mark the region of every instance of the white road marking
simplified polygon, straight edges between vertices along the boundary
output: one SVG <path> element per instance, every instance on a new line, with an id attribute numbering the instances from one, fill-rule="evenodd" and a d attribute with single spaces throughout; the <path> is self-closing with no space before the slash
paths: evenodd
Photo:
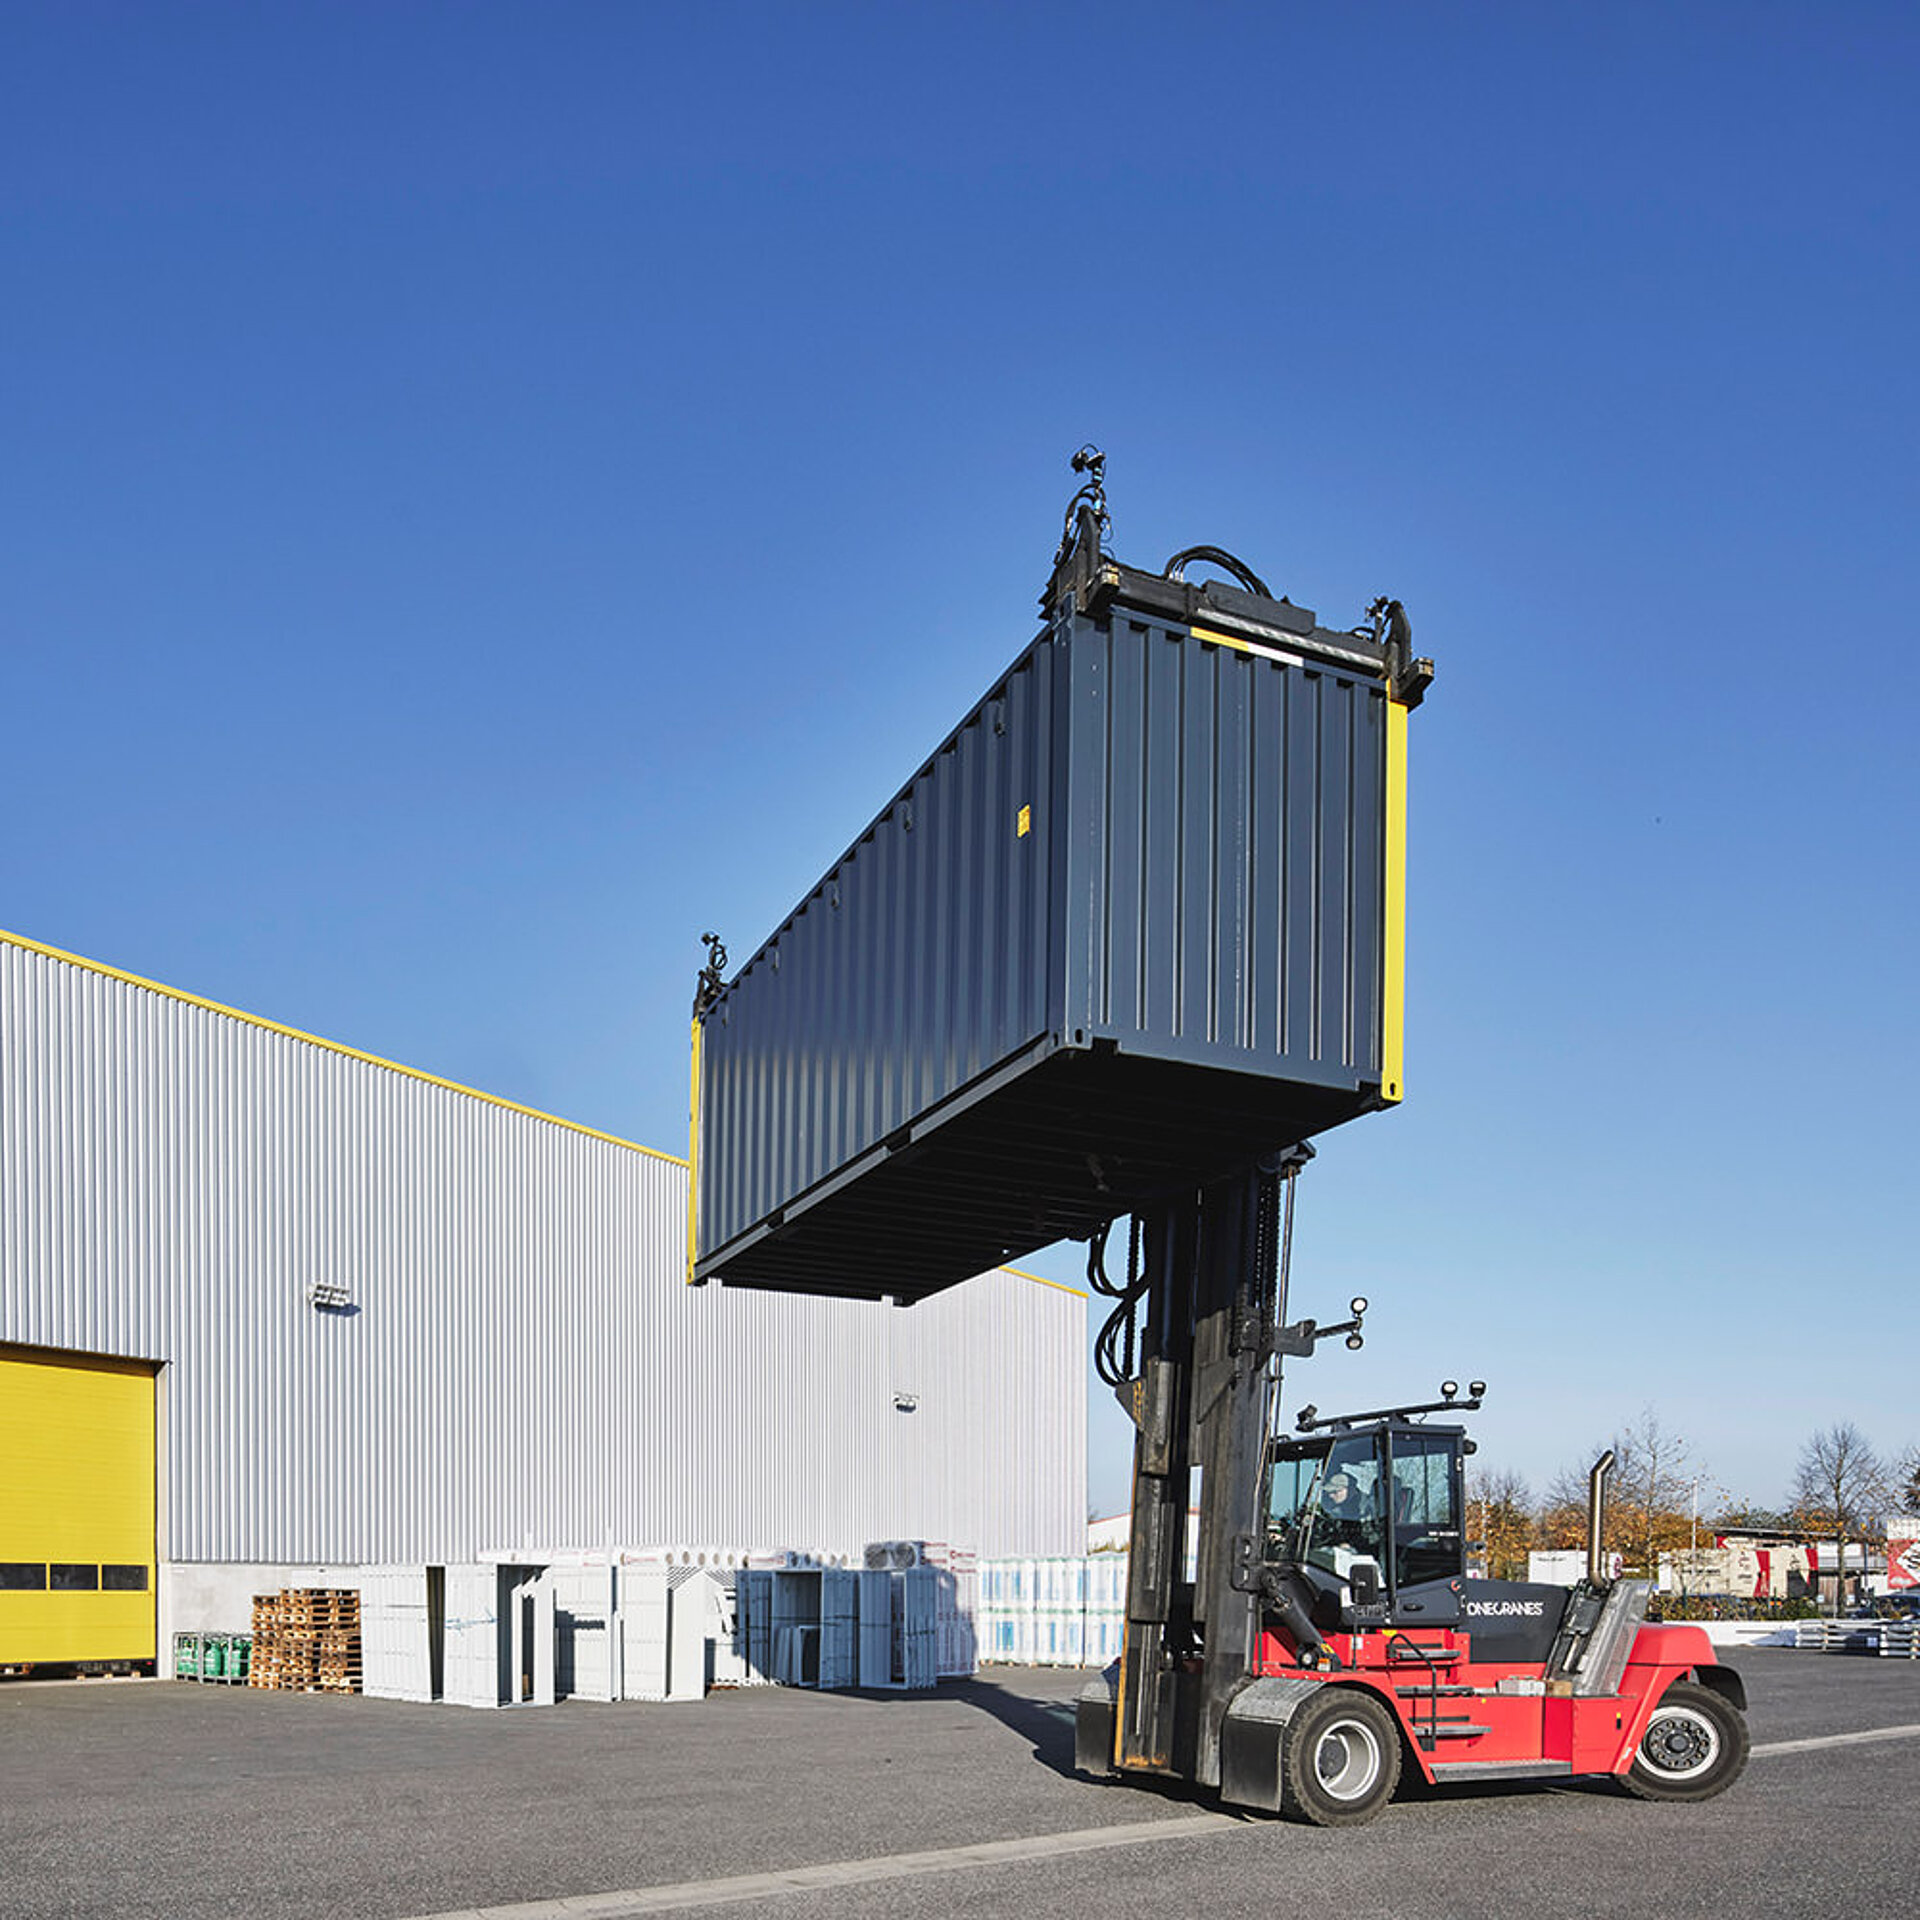
<path id="1" fill-rule="evenodd" d="M 1091 1828 L 913 1853 L 896 1854 L 755 1874 L 439 1913 L 416 1920 L 638 1920 L 642 1916 L 753 1901 L 759 1899 L 1094 1852 L 1215 1833 L 1262 1822 L 1225 1814 L 1199 1814 Z M 1750 1749 L 1755 1757 L 1920 1737 L 1920 1723 L 1758 1744 Z"/>
<path id="2" fill-rule="evenodd" d="M 1230 1830 L 1247 1824 L 1236 1815 L 1199 1814 L 997 1841 L 916 1853 L 897 1854 L 766 1873 L 442 1913 L 417 1920 L 612 1920 L 911 1877 L 1160 1842 Z"/>
<path id="3" fill-rule="evenodd" d="M 1884 1728 L 1863 1730 L 1794 1740 L 1756 1744 L 1750 1749 L 1753 1756 L 1813 1751 L 1840 1746 L 1878 1742 L 1897 1739 L 1920 1737 L 1920 1725 L 1910 1724 Z"/>

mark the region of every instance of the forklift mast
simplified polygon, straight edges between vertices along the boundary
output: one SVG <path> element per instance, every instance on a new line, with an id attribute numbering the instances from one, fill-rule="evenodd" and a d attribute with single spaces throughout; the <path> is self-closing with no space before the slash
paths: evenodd
<path id="1" fill-rule="evenodd" d="M 1096 1238 L 1088 1270 L 1094 1289 L 1118 1300 L 1098 1343 L 1097 1363 L 1136 1426 L 1125 1638 L 1114 1704 L 1112 1765 L 1124 1770 L 1171 1772 L 1212 1786 L 1219 1781 L 1221 1730 L 1229 1701 L 1252 1671 L 1263 1608 L 1276 1605 L 1259 1576 L 1265 1470 L 1280 1355 L 1310 1353 L 1319 1339 L 1342 1333 L 1356 1347 L 1365 1301 L 1355 1301 L 1355 1318 L 1324 1329 L 1311 1320 L 1284 1325 L 1295 1181 L 1313 1150 L 1304 1144 L 1139 1217 L 1125 1281 L 1106 1275 L 1104 1238 Z M 1199 1511 L 1192 1577 L 1185 1572 L 1189 1504 Z"/>

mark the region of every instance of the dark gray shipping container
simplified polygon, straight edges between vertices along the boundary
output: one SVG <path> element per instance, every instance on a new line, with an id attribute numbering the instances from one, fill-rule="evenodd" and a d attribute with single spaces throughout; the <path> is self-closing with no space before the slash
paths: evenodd
<path id="1" fill-rule="evenodd" d="M 1100 557 L 1051 590 L 1048 626 L 701 1015 L 698 1027 L 693 1279 L 911 1301 L 1397 1099 L 1403 724 L 1430 671 L 1397 640 L 1320 628 L 1311 612 L 1261 595 L 1138 572 Z"/>

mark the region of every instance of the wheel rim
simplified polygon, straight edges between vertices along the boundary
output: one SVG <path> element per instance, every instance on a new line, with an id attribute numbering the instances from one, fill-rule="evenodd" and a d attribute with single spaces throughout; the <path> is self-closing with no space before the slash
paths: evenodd
<path id="1" fill-rule="evenodd" d="M 1689 1707 L 1670 1707 L 1659 1710 L 1647 1731 L 1638 1756 L 1647 1768 L 1666 1779 L 1677 1780 L 1701 1774 L 1711 1767 L 1719 1756 L 1721 1743 L 1718 1729 L 1706 1714 Z"/>
<path id="2" fill-rule="evenodd" d="M 1363 1797 L 1379 1778 L 1382 1765 L 1381 1749 L 1374 1731 L 1359 1720 L 1343 1719 L 1332 1724 L 1322 1734 L 1314 1750 L 1314 1775 L 1319 1786 L 1330 1798 L 1348 1802 Z"/>

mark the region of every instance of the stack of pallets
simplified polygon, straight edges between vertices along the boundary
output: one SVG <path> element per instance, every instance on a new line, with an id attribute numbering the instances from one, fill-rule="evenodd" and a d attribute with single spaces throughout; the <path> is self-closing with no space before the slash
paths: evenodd
<path id="1" fill-rule="evenodd" d="M 359 1593 L 349 1589 L 295 1589 L 254 1597 L 252 1662 L 248 1682 L 252 1687 L 287 1691 L 360 1693 L 362 1681 Z"/>

